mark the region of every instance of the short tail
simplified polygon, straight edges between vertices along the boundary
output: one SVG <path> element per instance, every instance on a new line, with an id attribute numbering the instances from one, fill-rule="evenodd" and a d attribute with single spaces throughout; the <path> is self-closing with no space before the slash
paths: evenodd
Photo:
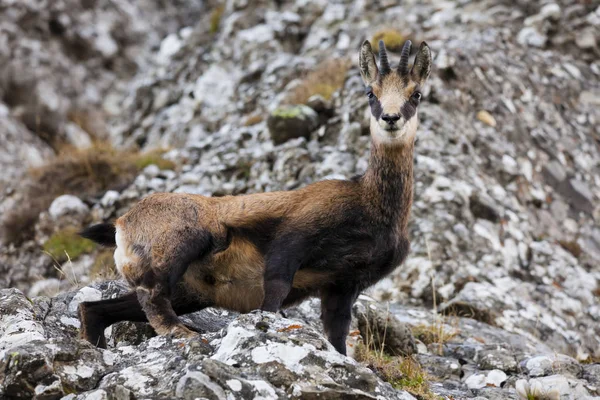
<path id="1" fill-rule="evenodd" d="M 103 223 L 90 226 L 79 232 L 79 235 L 83 237 L 91 240 L 97 243 L 105 246 L 112 247 L 116 246 L 116 239 L 115 241 L 116 230 L 115 225 L 111 223 Z"/>

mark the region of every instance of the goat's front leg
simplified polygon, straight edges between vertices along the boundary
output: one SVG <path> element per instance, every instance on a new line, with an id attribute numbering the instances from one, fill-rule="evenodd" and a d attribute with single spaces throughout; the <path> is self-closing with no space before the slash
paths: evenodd
<path id="1" fill-rule="evenodd" d="M 321 297 L 321 317 L 325 332 L 330 342 L 341 354 L 346 355 L 346 340 L 351 322 L 352 312 L 352 307 L 358 296 L 359 292 L 358 288 L 352 287 L 344 287 L 332 286 L 322 290 Z"/>
<path id="2" fill-rule="evenodd" d="M 179 319 L 171 303 L 168 292 L 162 284 L 157 284 L 150 289 L 141 286 L 136 289 L 137 296 L 140 304 L 150 324 L 158 335 L 171 335 L 178 338 L 191 338 L 198 335 L 186 327 Z"/>
<path id="3" fill-rule="evenodd" d="M 295 271 L 285 270 L 277 270 L 265 273 L 264 280 L 264 299 L 260 310 L 272 312 L 278 312 L 281 308 L 284 301 L 288 296 L 291 290 Z"/>
<path id="4" fill-rule="evenodd" d="M 261 310 L 265 311 L 276 312 L 280 310 L 284 301 L 290 293 L 296 271 L 298 270 L 302 263 L 303 258 L 307 252 L 303 247 L 303 242 L 301 238 L 289 236 L 283 236 L 273 243 L 265 258 L 264 289 L 264 298 Z"/>

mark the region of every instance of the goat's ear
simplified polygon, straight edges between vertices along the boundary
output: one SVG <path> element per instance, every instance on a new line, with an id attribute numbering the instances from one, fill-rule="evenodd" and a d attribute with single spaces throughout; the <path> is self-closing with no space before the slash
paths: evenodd
<path id="1" fill-rule="evenodd" d="M 425 83 L 429 76 L 431 71 L 432 58 L 430 49 L 426 42 L 422 42 L 415 57 L 415 61 L 410 74 L 412 79 L 413 80 L 421 85 Z"/>
<path id="2" fill-rule="evenodd" d="M 378 71 L 375 59 L 370 42 L 366 39 L 361 46 L 359 54 L 359 67 L 361 76 L 365 85 L 369 86 L 377 79 Z"/>

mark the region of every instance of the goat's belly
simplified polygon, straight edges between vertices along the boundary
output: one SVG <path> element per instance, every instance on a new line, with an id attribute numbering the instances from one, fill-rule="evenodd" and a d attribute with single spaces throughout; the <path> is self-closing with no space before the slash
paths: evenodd
<path id="1" fill-rule="evenodd" d="M 252 243 L 235 237 L 225 251 L 215 254 L 208 259 L 190 265 L 184 277 L 184 283 L 189 291 L 195 293 L 200 297 L 210 299 L 215 306 L 240 312 L 248 312 L 261 307 L 264 297 L 263 281 L 264 269 L 264 258 Z"/>
<path id="2" fill-rule="evenodd" d="M 318 289 L 330 282 L 333 274 L 330 272 L 318 271 L 307 269 L 301 269 L 295 274 L 292 286 L 297 289 L 313 291 Z"/>

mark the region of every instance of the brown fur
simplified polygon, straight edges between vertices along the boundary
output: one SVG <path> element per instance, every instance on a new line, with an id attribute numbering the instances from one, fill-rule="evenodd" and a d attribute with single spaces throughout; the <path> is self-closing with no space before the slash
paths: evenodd
<path id="1" fill-rule="evenodd" d="M 245 312 L 260 308 L 264 297 L 263 286 L 264 258 L 253 244 L 242 238 L 234 237 L 226 250 L 198 263 L 191 264 L 184 276 L 184 285 L 188 291 L 209 299 L 213 303 L 219 307 Z"/>
<path id="2" fill-rule="evenodd" d="M 335 214 L 331 216 L 330 207 L 341 200 L 354 201 L 372 199 L 373 193 L 366 193 L 362 196 L 354 192 L 343 193 L 348 189 L 336 181 L 323 181 L 293 192 L 275 192 L 214 198 L 188 194 L 159 193 L 148 196 L 117 220 L 116 226 L 124 231 L 127 245 L 125 252 L 138 262 L 127 264 L 122 272 L 128 282 L 138 282 L 147 270 L 149 259 L 154 264 L 159 263 L 165 254 L 171 251 L 172 244 L 183 240 L 178 234 L 185 226 L 203 226 L 221 241 L 225 243 L 228 227 L 251 227 L 255 222 L 270 218 L 281 218 L 285 216 L 300 228 L 309 228 L 314 220 L 335 219 Z M 247 286 L 246 292 L 262 286 L 262 275 L 264 271 L 264 258 L 255 245 L 243 238 L 234 236 L 226 250 L 219 252 L 204 260 L 191 264 L 183 277 L 187 288 L 213 300 L 216 306 L 233 309 L 244 312 L 260 307 L 263 295 L 240 295 L 254 305 L 249 308 L 242 302 L 227 298 L 243 286 Z M 328 274 L 303 272 L 294 281 L 294 287 L 305 287 L 322 280 Z M 205 282 L 205 276 L 212 276 L 216 281 L 213 286 Z"/>

